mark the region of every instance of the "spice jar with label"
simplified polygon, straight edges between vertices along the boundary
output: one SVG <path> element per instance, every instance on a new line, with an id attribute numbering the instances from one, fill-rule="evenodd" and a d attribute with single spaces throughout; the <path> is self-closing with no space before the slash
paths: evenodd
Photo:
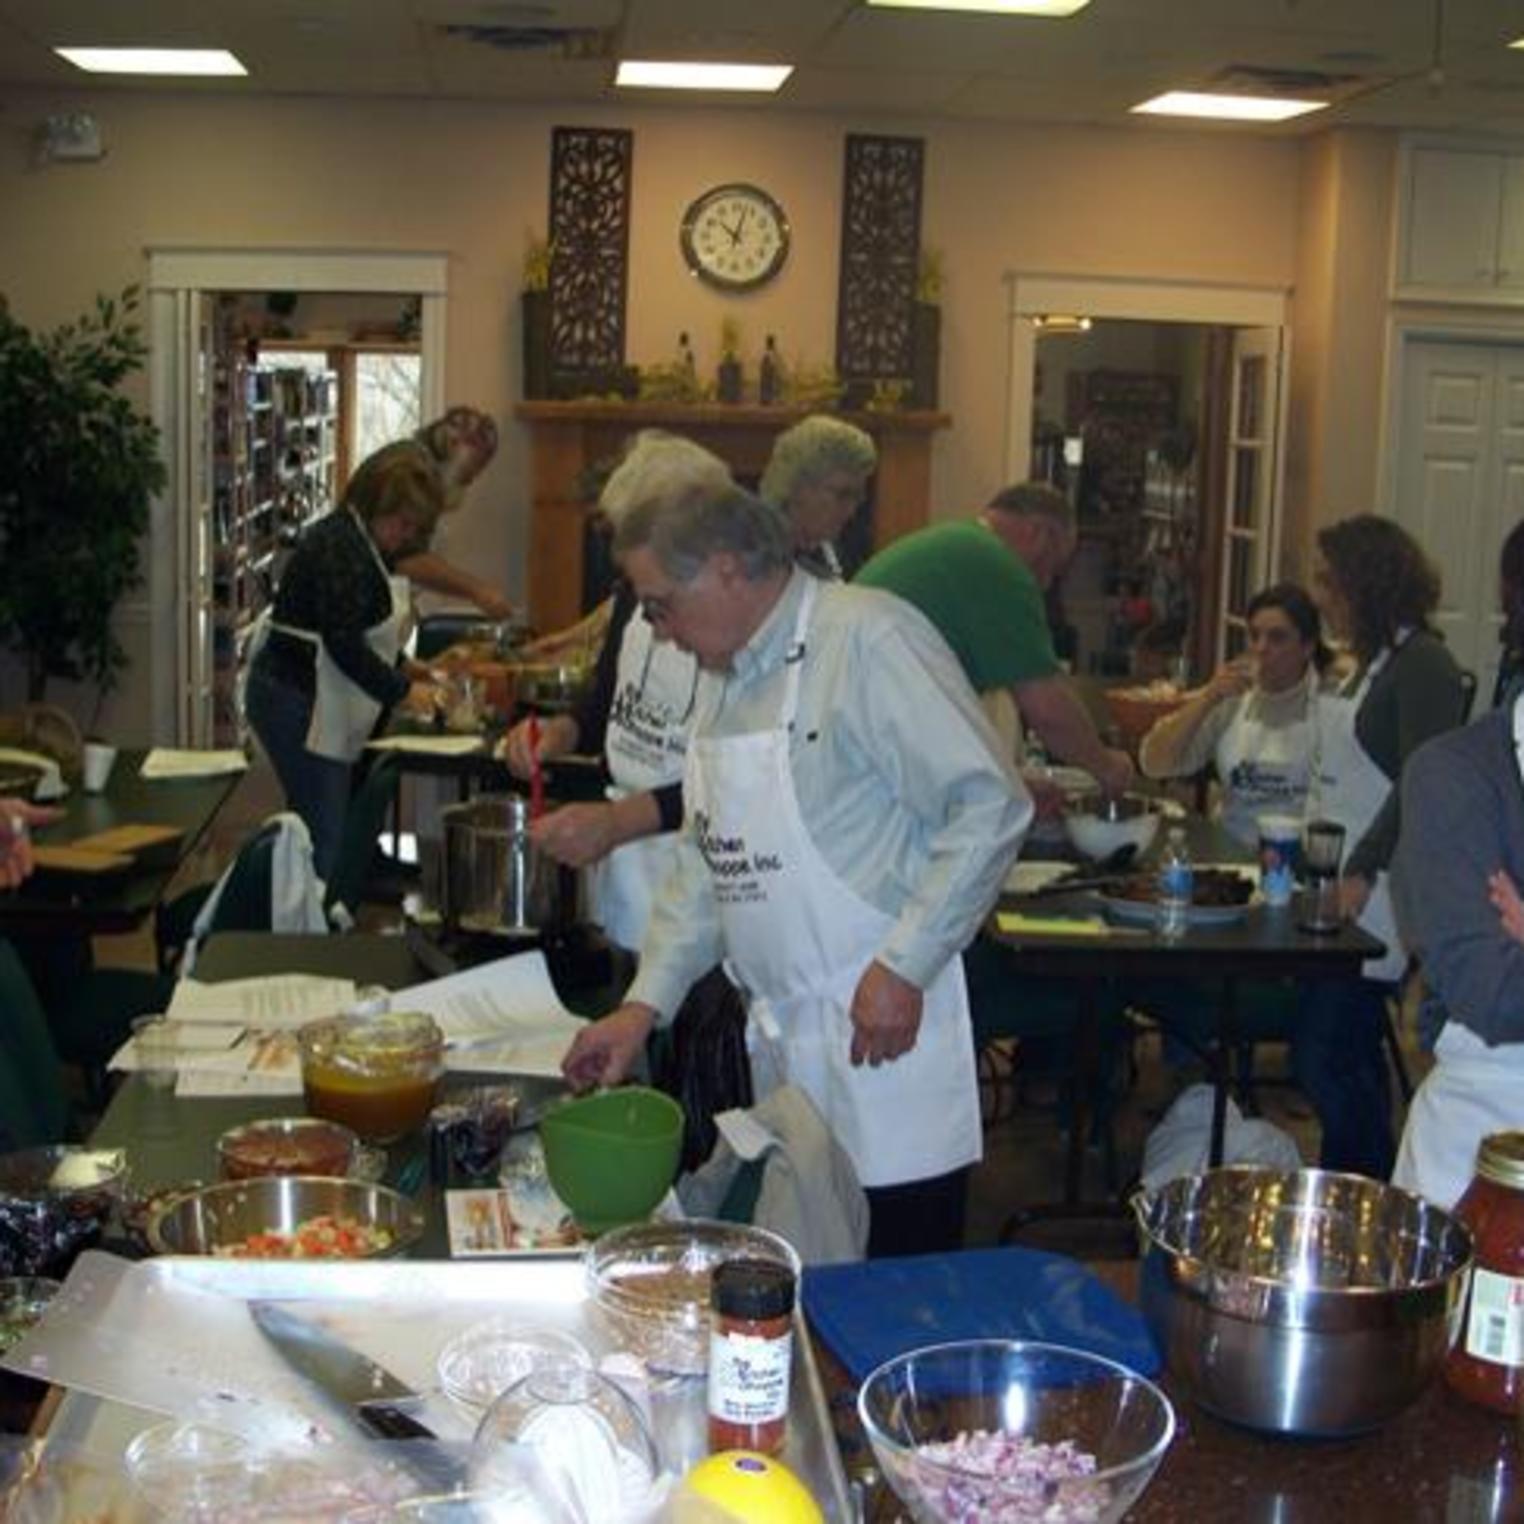
<path id="1" fill-rule="evenodd" d="M 1504 1132 L 1485 1137 L 1479 1145 L 1475 1176 L 1454 1211 L 1473 1236 L 1474 1260 L 1460 1331 L 1445 1365 L 1446 1380 L 1463 1398 L 1510 1415 L 1519 1412 L 1524 1392 L 1524 1132 Z"/>
<path id="2" fill-rule="evenodd" d="M 708 1375 L 709 1447 L 712 1452 L 744 1449 L 774 1455 L 782 1449 L 786 1437 L 792 1343 L 791 1334 L 796 1278 L 788 1267 L 750 1257 L 725 1261 L 713 1271 L 711 1290 L 713 1318 Z"/>

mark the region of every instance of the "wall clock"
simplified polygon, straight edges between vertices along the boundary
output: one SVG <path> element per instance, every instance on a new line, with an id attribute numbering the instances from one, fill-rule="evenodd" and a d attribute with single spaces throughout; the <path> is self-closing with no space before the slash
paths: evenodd
<path id="1" fill-rule="evenodd" d="M 718 186 L 697 197 L 686 210 L 680 230 L 680 245 L 689 270 L 701 279 L 726 291 L 756 289 L 775 277 L 787 259 L 791 236 L 788 220 L 778 202 L 764 190 L 750 184 L 734 183 Z"/>

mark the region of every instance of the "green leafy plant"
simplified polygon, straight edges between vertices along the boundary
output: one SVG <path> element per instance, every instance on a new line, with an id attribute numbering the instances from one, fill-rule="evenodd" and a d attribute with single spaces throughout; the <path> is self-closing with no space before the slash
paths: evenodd
<path id="1" fill-rule="evenodd" d="M 719 330 L 719 348 L 722 361 L 739 361 L 742 339 L 742 332 L 739 320 L 733 316 L 727 316 L 721 319 Z"/>
<path id="2" fill-rule="evenodd" d="M 148 351 L 136 320 L 139 288 L 128 287 L 119 298 L 97 297 L 93 311 L 48 333 L 36 334 L 14 319 L 0 296 L 0 615 L 0 644 L 23 654 L 29 701 L 42 701 L 50 678 L 93 681 L 102 696 L 114 686 L 128 658 L 112 627 L 112 613 L 122 596 L 140 584 L 140 544 L 148 526 L 150 499 L 166 483 L 157 430 L 117 388 L 143 365 Z"/>
<path id="3" fill-rule="evenodd" d="M 553 250 L 553 245 L 549 240 L 541 238 L 531 232 L 526 232 L 521 278 L 521 289 L 525 292 L 543 292 L 549 289 Z"/>

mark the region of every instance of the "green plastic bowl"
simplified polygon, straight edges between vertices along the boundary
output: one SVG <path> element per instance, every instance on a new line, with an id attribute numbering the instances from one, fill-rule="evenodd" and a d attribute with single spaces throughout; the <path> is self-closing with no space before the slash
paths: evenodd
<path id="1" fill-rule="evenodd" d="M 651 1088 L 625 1087 L 566 1102 L 542 1116 L 539 1126 L 550 1183 L 584 1231 L 593 1234 L 646 1218 L 667 1192 L 677 1172 L 684 1122 L 683 1108 L 668 1096 Z"/>

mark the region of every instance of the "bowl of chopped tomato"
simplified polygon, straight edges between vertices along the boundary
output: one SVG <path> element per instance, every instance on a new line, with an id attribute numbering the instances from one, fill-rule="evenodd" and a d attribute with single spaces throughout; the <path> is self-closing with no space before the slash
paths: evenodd
<path id="1" fill-rule="evenodd" d="M 237 1258 L 344 1259 L 387 1257 L 401 1254 L 421 1236 L 424 1217 L 408 1198 L 384 1186 L 348 1179 L 290 1176 L 230 1181 L 186 1193 L 169 1200 L 148 1223 L 147 1236 L 151 1248 L 157 1253 Z"/>

